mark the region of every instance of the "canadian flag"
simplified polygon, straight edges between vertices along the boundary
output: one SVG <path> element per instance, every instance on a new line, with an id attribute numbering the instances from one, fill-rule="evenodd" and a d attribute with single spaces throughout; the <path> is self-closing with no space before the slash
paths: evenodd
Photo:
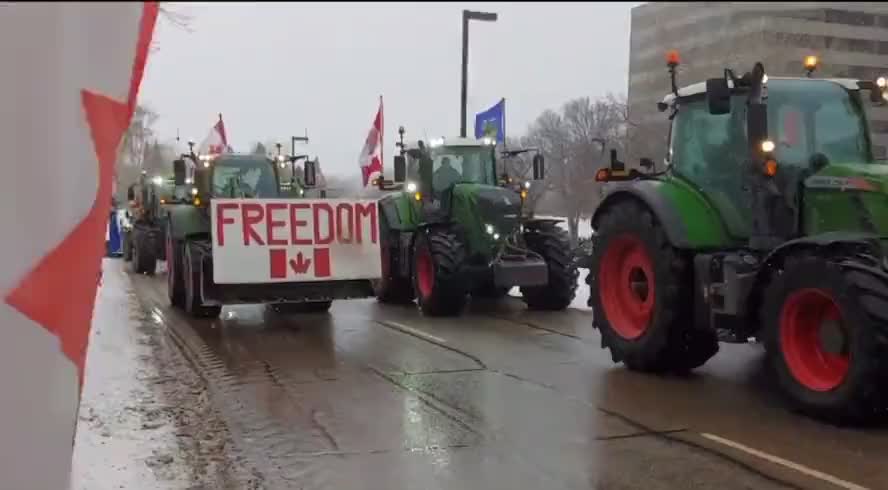
<path id="1" fill-rule="evenodd" d="M 228 143 L 227 136 L 221 112 L 220 114 L 218 122 L 212 127 L 208 135 L 198 147 L 198 154 L 219 154 L 232 151 Z"/>
<path id="2" fill-rule="evenodd" d="M 383 174 L 382 153 L 383 123 L 383 103 L 382 96 L 380 96 L 379 108 L 371 128 L 368 134 L 363 148 L 359 157 L 359 163 L 361 168 L 364 187 L 366 187 L 372 179 L 374 175 L 379 175 Z"/>
<path id="3" fill-rule="evenodd" d="M 0 263 L 0 388 L 4 394 L 0 433 L 0 489 L 68 489 L 73 444 L 89 334 L 104 251 L 103 232 L 108 222 L 116 153 L 134 111 L 158 11 L 158 3 L 111 2 L 84 7 L 76 3 L 54 2 L 37 3 L 1 2 L 0 7 L 0 127 L 0 146 L 4 152 L 4 165 L 16 178 L 0 180 L 0 222 L 5 230 L 16 230 L 5 235 Z"/>

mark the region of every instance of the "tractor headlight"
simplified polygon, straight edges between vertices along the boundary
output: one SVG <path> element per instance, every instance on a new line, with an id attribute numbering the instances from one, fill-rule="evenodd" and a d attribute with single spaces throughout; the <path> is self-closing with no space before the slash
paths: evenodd
<path id="1" fill-rule="evenodd" d="M 775 145 L 773 141 L 769 140 L 766 140 L 761 143 L 761 147 L 762 151 L 766 153 L 770 153 L 774 151 L 775 147 Z"/>
<path id="2" fill-rule="evenodd" d="M 163 178 L 160 176 L 154 176 L 152 180 L 155 185 L 159 186 L 163 184 Z"/>
<path id="3" fill-rule="evenodd" d="M 199 191 L 198 190 L 197 188 L 192 188 L 191 190 L 191 194 L 193 195 L 197 195 Z"/>
<path id="4" fill-rule="evenodd" d="M 887 84 L 888 86 L 888 79 L 887 81 L 885 77 L 879 77 L 876 81 L 877 87 L 885 89 Z"/>
<path id="5" fill-rule="evenodd" d="M 188 185 L 190 185 L 194 183 L 193 178 L 186 178 L 185 180 L 185 184 Z"/>
<path id="6" fill-rule="evenodd" d="M 493 235 L 493 239 L 495 240 L 499 240 L 500 236 L 498 233 L 494 233 Z"/>
<path id="7" fill-rule="evenodd" d="M 411 193 L 416 191 L 417 189 L 417 185 L 413 182 L 408 182 L 406 185 L 406 190 Z"/>
<path id="8" fill-rule="evenodd" d="M 494 235 L 496 231 L 493 225 L 489 224 L 486 224 L 485 229 L 486 233 L 492 235 Z"/>
<path id="9" fill-rule="evenodd" d="M 530 181 L 526 181 L 524 184 L 525 189 L 530 189 L 531 185 L 531 183 Z"/>

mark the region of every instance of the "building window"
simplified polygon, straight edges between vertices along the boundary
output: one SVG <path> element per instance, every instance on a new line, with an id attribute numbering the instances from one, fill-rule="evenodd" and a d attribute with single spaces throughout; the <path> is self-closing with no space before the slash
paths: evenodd
<path id="1" fill-rule="evenodd" d="M 875 25 L 875 15 L 863 12 L 862 12 L 828 9 L 825 12 L 825 20 L 827 23 L 831 23 L 858 26 L 865 26 L 870 27 Z"/>

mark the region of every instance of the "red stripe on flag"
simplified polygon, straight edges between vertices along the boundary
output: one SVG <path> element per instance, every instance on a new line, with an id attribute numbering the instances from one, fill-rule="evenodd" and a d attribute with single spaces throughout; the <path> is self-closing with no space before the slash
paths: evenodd
<path id="1" fill-rule="evenodd" d="M 270 273 L 270 277 L 273 279 L 282 279 L 287 277 L 287 260 L 286 249 L 269 249 Z"/>
<path id="2" fill-rule="evenodd" d="M 331 275 L 330 262 L 330 257 L 329 248 L 315 248 L 313 255 L 315 277 L 328 277 Z"/>

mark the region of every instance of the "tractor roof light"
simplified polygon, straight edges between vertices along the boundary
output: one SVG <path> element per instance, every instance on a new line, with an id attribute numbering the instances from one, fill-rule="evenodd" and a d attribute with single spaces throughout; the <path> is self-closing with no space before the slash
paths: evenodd
<path id="1" fill-rule="evenodd" d="M 407 192 L 416 192 L 417 188 L 417 185 L 413 182 L 409 182 L 406 184 L 406 188 Z"/>
<path id="2" fill-rule="evenodd" d="M 765 163 L 763 169 L 763 173 L 768 177 L 775 177 L 777 173 L 779 168 L 777 162 L 773 159 L 768 159 Z"/>
<path id="3" fill-rule="evenodd" d="M 814 55 L 809 55 L 804 58 L 803 64 L 807 73 L 809 77 L 818 67 L 819 65 L 819 58 Z"/>
<path id="4" fill-rule="evenodd" d="M 680 63 L 680 56 L 678 51 L 673 49 L 674 50 L 669 50 L 666 54 L 667 65 L 671 67 L 677 67 Z"/>

